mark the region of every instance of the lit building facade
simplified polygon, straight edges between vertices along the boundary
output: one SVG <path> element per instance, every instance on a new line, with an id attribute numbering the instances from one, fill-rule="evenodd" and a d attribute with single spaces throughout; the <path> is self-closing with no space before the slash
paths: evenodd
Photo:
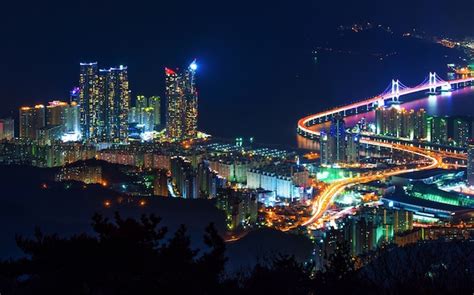
<path id="1" fill-rule="evenodd" d="M 96 61 L 92 63 L 80 63 L 79 92 L 80 118 L 81 129 L 83 138 L 86 139 L 96 136 L 97 133 L 96 128 L 99 115 L 99 100 L 97 96 L 98 72 L 98 66 Z"/>
<path id="2" fill-rule="evenodd" d="M 472 141 L 470 141 L 468 145 L 468 153 L 467 172 L 467 181 L 469 186 L 474 186 L 474 142 Z"/>
<path id="3" fill-rule="evenodd" d="M 22 107 L 19 112 L 20 124 L 19 128 L 20 132 L 20 138 L 29 139 L 33 140 L 37 139 L 37 131 L 45 126 L 46 121 L 45 120 L 45 109 L 44 105 L 37 105 L 33 107 Z"/>
<path id="4" fill-rule="evenodd" d="M 308 185 L 309 173 L 304 167 L 292 164 L 285 164 L 272 165 L 256 168 L 248 169 L 247 174 L 247 188 L 252 189 L 262 189 L 274 192 L 277 197 L 288 199 L 300 199 L 303 195 L 304 188 Z"/>
<path id="5" fill-rule="evenodd" d="M 113 142 L 115 143 L 126 142 L 128 138 L 128 118 L 129 112 L 130 96 L 127 67 L 122 66 L 114 68 L 98 70 L 97 63 L 81 63 L 81 68 L 79 94 L 81 121 L 81 128 L 84 139 L 94 142 Z"/>
<path id="6" fill-rule="evenodd" d="M 96 183 L 102 183 L 102 168 L 99 166 L 92 166 L 82 165 L 80 166 L 76 166 L 64 167 L 55 175 L 55 180 L 59 182 L 66 181 L 78 181 L 83 182 L 87 184 Z"/>
<path id="7" fill-rule="evenodd" d="M 431 116 L 427 118 L 427 131 L 428 141 L 432 143 L 441 144 L 446 144 L 448 141 L 448 123 L 446 118 L 437 116 Z"/>
<path id="8" fill-rule="evenodd" d="M 226 215 L 227 228 L 230 230 L 234 230 L 242 228 L 247 228 L 256 225 L 258 214 L 258 196 L 257 192 L 249 190 L 219 189 L 217 195 L 216 207 L 224 211 Z"/>
<path id="9" fill-rule="evenodd" d="M 375 132 L 379 135 L 404 138 L 412 140 L 425 138 L 426 115 L 423 109 L 416 112 L 413 110 L 408 110 L 401 108 L 397 103 L 388 108 L 380 107 L 375 110 Z"/>
<path id="10" fill-rule="evenodd" d="M 153 109 L 154 127 L 156 131 L 157 129 L 157 127 L 161 125 L 161 98 L 158 96 L 151 96 L 150 98 L 149 96 L 148 107 Z"/>
<path id="11" fill-rule="evenodd" d="M 9 118 L 5 119 L 0 119 L 0 141 L 3 140 L 12 140 L 14 137 L 14 120 Z"/>
<path id="12" fill-rule="evenodd" d="M 330 127 L 329 133 L 323 132 L 321 133 L 320 144 L 320 152 L 321 164 L 329 166 L 340 163 L 357 163 L 359 159 L 360 148 L 359 137 L 357 133 L 347 133 L 345 127 L 345 123 L 341 116 L 337 116 L 332 119 Z"/>
<path id="13" fill-rule="evenodd" d="M 171 160 L 171 173 L 173 185 L 176 190 L 177 195 L 181 196 L 182 198 L 189 199 L 195 199 L 199 197 L 198 180 L 197 174 L 192 166 L 191 162 L 182 157 L 172 157 Z"/>
<path id="14" fill-rule="evenodd" d="M 469 138 L 469 122 L 466 120 L 459 118 L 457 118 L 453 120 L 453 138 L 455 145 L 462 147 L 464 147 L 467 145 Z"/>
<path id="15" fill-rule="evenodd" d="M 198 93 L 195 84 L 195 74 L 197 67 L 196 63 L 194 61 L 184 72 L 178 72 L 165 67 L 166 85 L 167 111 L 167 118 L 166 128 L 168 137 L 173 140 L 179 140 L 187 138 L 192 138 L 196 137 L 197 133 L 198 105 Z"/>

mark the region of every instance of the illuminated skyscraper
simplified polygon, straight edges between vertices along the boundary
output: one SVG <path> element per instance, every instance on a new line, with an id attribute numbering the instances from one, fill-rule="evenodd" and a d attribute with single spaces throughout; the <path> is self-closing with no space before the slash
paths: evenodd
<path id="1" fill-rule="evenodd" d="M 423 109 L 421 109 L 416 112 L 415 116 L 414 129 L 414 138 L 417 139 L 425 139 L 427 136 L 427 128 L 426 111 Z"/>
<path id="2" fill-rule="evenodd" d="M 121 66 L 116 68 L 110 68 L 107 75 L 106 100 L 104 121 L 105 123 L 106 136 L 105 137 L 107 142 L 125 142 L 128 138 L 128 116 L 130 100 L 130 96 L 127 67 Z"/>
<path id="3" fill-rule="evenodd" d="M 332 163 L 341 163 L 346 161 L 346 138 L 345 123 L 343 118 L 339 116 L 335 116 L 331 121 L 330 130 L 328 138 L 328 153 Z"/>
<path id="4" fill-rule="evenodd" d="M 19 114 L 20 122 L 20 138 L 30 139 L 33 140 L 37 139 L 37 131 L 45 126 L 45 110 L 44 105 L 37 105 L 33 107 L 24 107 L 20 108 Z"/>
<path id="5" fill-rule="evenodd" d="M 153 108 L 154 116 L 153 114 L 154 120 L 154 126 L 155 128 L 160 125 L 161 125 L 161 98 L 158 96 L 150 96 L 149 99 L 148 106 L 152 108 Z"/>
<path id="6" fill-rule="evenodd" d="M 95 96 L 97 97 L 96 112 L 96 117 L 94 129 L 94 132 L 90 134 L 90 140 L 97 142 L 103 142 L 107 141 L 107 135 L 109 132 L 108 111 L 109 101 L 109 92 L 110 92 L 108 83 L 110 74 L 110 69 L 100 69 L 99 71 Z"/>
<path id="7" fill-rule="evenodd" d="M 81 119 L 81 127 L 84 139 L 96 142 L 123 142 L 127 140 L 128 136 L 128 115 L 130 98 L 127 67 L 122 66 L 115 68 L 97 70 L 97 63 L 81 63 L 81 68 L 79 94 Z"/>
<path id="8" fill-rule="evenodd" d="M 9 118 L 7 119 L 0 119 L 0 141 L 3 140 L 10 140 L 14 138 L 14 120 Z"/>
<path id="9" fill-rule="evenodd" d="M 177 72 L 165 67 L 166 83 L 167 111 L 167 134 L 170 139 L 177 140 L 185 138 L 192 138 L 196 137 L 197 131 L 198 103 L 198 94 L 195 85 L 195 74 L 197 67 L 196 63 L 194 62 L 183 72 Z"/>
<path id="10" fill-rule="evenodd" d="M 461 147 L 465 147 L 467 144 L 469 137 L 469 122 L 463 119 L 458 118 L 453 120 L 453 139 L 456 145 Z"/>
<path id="11" fill-rule="evenodd" d="M 80 117 L 81 130 L 83 134 L 83 139 L 89 139 L 93 135 L 97 134 L 96 128 L 97 124 L 99 107 L 98 106 L 97 88 L 98 78 L 98 70 L 97 61 L 92 63 L 80 63 L 79 93 Z"/>
<path id="12" fill-rule="evenodd" d="M 428 141 L 438 144 L 446 144 L 447 142 L 448 137 L 447 136 L 448 132 L 448 128 L 447 119 L 443 117 L 435 116 L 430 116 L 427 120 L 427 129 Z"/>
<path id="13" fill-rule="evenodd" d="M 53 102 L 49 102 L 49 104 L 46 108 L 46 125 L 51 126 L 64 126 L 64 130 L 65 129 L 67 110 L 69 107 L 68 103 L 60 101 L 51 101 Z"/>

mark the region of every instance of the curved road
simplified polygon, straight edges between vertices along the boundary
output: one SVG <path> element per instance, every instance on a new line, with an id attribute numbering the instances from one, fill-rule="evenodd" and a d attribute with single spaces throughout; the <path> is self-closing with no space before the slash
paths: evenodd
<path id="1" fill-rule="evenodd" d="M 361 140 L 361 143 L 369 144 L 402 151 L 423 157 L 428 160 L 428 164 L 414 168 L 386 169 L 388 170 L 377 171 L 376 174 L 361 175 L 361 176 L 342 180 L 331 183 L 317 198 L 312 205 L 312 216 L 305 222 L 301 225 L 309 225 L 318 221 L 323 215 L 331 204 L 335 197 L 347 188 L 356 184 L 365 183 L 377 180 L 396 175 L 417 171 L 427 170 L 439 167 L 442 165 L 442 156 L 432 152 L 419 148 L 367 140 Z"/>

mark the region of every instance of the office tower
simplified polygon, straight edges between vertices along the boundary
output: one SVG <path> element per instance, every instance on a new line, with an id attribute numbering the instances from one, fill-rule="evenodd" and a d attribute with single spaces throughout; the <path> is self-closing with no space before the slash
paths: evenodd
<path id="1" fill-rule="evenodd" d="M 70 103 L 74 103 L 79 104 L 80 100 L 80 88 L 78 87 L 74 87 L 70 92 Z"/>
<path id="2" fill-rule="evenodd" d="M 469 139 L 469 122 L 463 119 L 458 118 L 453 120 L 453 139 L 455 143 L 455 145 L 462 147 L 466 146 Z"/>
<path id="3" fill-rule="evenodd" d="M 10 140 L 14 138 L 14 120 L 10 118 L 6 118 L 8 119 L 0 119 L 0 141 L 3 140 Z"/>
<path id="4" fill-rule="evenodd" d="M 178 140 L 186 138 L 194 138 L 197 134 L 198 99 L 198 95 L 195 86 L 195 74 L 197 67 L 196 63 L 194 61 L 184 72 L 178 72 L 165 67 L 166 83 L 167 113 L 167 125 L 166 125 L 168 137 L 173 140 Z"/>
<path id="5" fill-rule="evenodd" d="M 467 182 L 469 186 L 474 186 L 474 141 L 471 140 L 468 144 L 468 153 L 467 172 Z"/>
<path id="6" fill-rule="evenodd" d="M 20 138 L 29 139 L 33 140 L 37 139 L 37 131 L 41 128 L 45 127 L 45 110 L 44 105 L 37 105 L 33 107 L 24 107 L 20 108 L 19 114 L 20 122 Z"/>
<path id="7" fill-rule="evenodd" d="M 161 98 L 158 96 L 151 96 L 152 97 L 149 97 L 148 105 L 151 109 L 152 107 L 154 112 L 153 118 L 154 116 L 154 128 L 155 128 L 161 125 Z"/>
<path id="8" fill-rule="evenodd" d="M 421 109 L 416 112 L 414 120 L 415 120 L 414 125 L 414 139 L 418 140 L 427 138 L 427 124 L 426 111 L 423 109 Z"/>
<path id="9" fill-rule="evenodd" d="M 96 136 L 97 132 L 95 129 L 97 124 L 99 107 L 98 106 L 97 90 L 98 76 L 98 66 L 96 62 L 91 63 L 80 63 L 79 93 L 80 117 L 81 130 L 83 134 L 83 139 L 89 139 L 92 135 Z"/>
<path id="10" fill-rule="evenodd" d="M 428 141 L 438 144 L 446 144 L 447 142 L 447 119 L 443 117 L 435 116 L 431 116 L 427 118 L 427 127 Z"/>

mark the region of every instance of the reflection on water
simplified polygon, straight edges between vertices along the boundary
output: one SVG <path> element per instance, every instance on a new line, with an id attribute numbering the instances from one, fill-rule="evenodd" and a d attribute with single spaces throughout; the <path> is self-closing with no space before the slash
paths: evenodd
<path id="1" fill-rule="evenodd" d="M 474 86 L 464 88 L 450 92 L 444 92 L 439 95 L 434 95 L 422 96 L 421 98 L 414 100 L 413 99 L 402 104 L 402 107 L 408 110 L 413 109 L 416 111 L 420 109 L 425 109 L 428 115 L 449 116 L 470 116 L 474 115 Z M 353 127 L 360 119 L 365 118 L 369 122 L 374 122 L 375 112 L 371 111 L 369 112 L 345 117 L 346 127 Z M 319 143 L 315 143 L 315 141 L 304 138 L 298 135 L 297 138 L 297 144 L 299 148 L 317 150 L 319 149 Z M 320 125 L 311 127 L 312 130 L 328 129 L 330 123 L 325 123 Z"/>

